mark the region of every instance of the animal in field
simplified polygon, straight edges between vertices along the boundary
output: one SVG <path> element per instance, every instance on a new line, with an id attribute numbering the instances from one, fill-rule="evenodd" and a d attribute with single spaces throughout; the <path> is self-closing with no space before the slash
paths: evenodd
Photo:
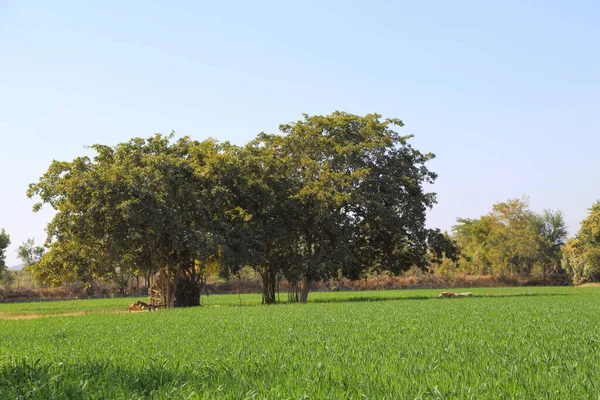
<path id="1" fill-rule="evenodd" d="M 134 311 L 144 311 L 142 310 L 155 311 L 158 307 L 158 306 L 141 301 L 135 301 L 137 302 L 131 304 L 129 307 L 129 312 Z"/>
<path id="2" fill-rule="evenodd" d="M 447 292 L 441 292 L 438 297 L 471 297 L 473 293 L 469 292 L 459 293 Z"/>

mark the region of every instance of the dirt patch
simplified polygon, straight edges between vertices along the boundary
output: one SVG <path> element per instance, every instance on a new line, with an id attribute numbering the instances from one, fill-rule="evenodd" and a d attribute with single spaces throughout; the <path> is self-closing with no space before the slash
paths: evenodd
<path id="1" fill-rule="evenodd" d="M 0 320 L 21 320 L 43 318 L 47 317 L 68 316 L 79 316 L 83 315 L 90 314 L 90 312 L 79 311 L 81 312 L 75 312 L 56 314 L 22 314 L 18 315 L 12 314 L 8 314 L 0 312 Z M 116 314 L 147 312 L 147 310 L 137 311 L 131 311 L 119 309 L 114 310 L 102 310 L 91 312 L 94 314 L 103 314 L 107 313 Z"/>
<path id="2" fill-rule="evenodd" d="M 594 283 L 587 283 L 577 286 L 580 287 L 600 287 L 600 283 L 596 283 L 598 282 Z"/>
<path id="3" fill-rule="evenodd" d="M 11 320 L 17 320 L 34 319 L 47 317 L 66 316 L 74 316 L 85 315 L 85 312 L 71 312 L 73 313 L 53 314 L 48 314 L 44 315 L 34 314 L 12 315 L 7 315 L 0 313 L 0 319 Z"/>

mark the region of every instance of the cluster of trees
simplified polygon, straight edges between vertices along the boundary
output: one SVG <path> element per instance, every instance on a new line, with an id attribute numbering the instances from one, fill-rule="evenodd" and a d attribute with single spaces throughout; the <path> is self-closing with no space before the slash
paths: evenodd
<path id="1" fill-rule="evenodd" d="M 115 146 L 93 145 L 94 157 L 79 157 L 70 162 L 54 161 L 38 182 L 30 185 L 27 196 L 40 198 L 34 210 L 46 203 L 57 211 L 48 227 L 47 252 L 30 267 L 37 278 L 54 285 L 76 279 L 86 282 L 106 278 L 118 280 L 118 274 L 125 270 L 148 278 L 158 272 L 170 283 L 166 306 L 196 305 L 206 272 L 217 264 L 222 274 L 234 274 L 243 266 L 251 266 L 263 279 L 263 303 L 275 303 L 277 280 L 284 278 L 290 283 L 292 301 L 306 302 L 312 282 L 339 276 L 357 279 L 372 271 L 398 274 L 414 266 L 425 267 L 431 258 L 454 257 L 453 244 L 448 236 L 425 228 L 425 213 L 435 202 L 435 194 L 424 191 L 424 184 L 434 182 L 436 175 L 425 166 L 434 154 L 419 152 L 408 143 L 411 136 L 401 136 L 393 128 L 403 126 L 399 119 L 383 119 L 377 114 L 358 116 L 341 112 L 325 116 L 305 116 L 302 120 L 281 126 L 278 134 L 260 134 L 248 144 L 240 146 L 208 140 L 198 142 L 186 137 L 173 142 L 173 135 L 133 139 Z"/>
<path id="2" fill-rule="evenodd" d="M 307 116 L 294 123 L 281 125 L 279 134 L 262 133 L 242 147 L 209 139 L 199 142 L 186 137 L 174 141 L 173 135 L 138 138 L 113 146 L 97 144 L 89 147 L 96 155 L 79 157 L 69 162 L 54 161 L 39 181 L 29 186 L 28 196 L 40 198 L 34 210 L 48 204 L 57 212 L 47 228 L 48 237 L 44 248 L 29 240 L 17 250 L 36 280 L 52 286 L 79 280 L 90 287 L 95 280 L 108 280 L 123 283 L 123 275 L 144 277 L 147 287 L 151 277 L 159 275 L 167 284 L 166 306 L 198 305 L 202 285 L 209 274 L 236 275 L 244 265 L 253 268 L 262 278 L 263 304 L 275 303 L 278 282 L 284 278 L 290 285 L 290 301 L 306 302 L 312 282 L 334 278 L 358 279 L 372 273 L 399 274 L 414 267 L 442 274 L 460 273 L 520 277 L 538 274 L 543 277 L 567 273 L 576 285 L 600 275 L 600 202 L 592 207 L 577 236 L 567 241 L 567 229 L 560 211 L 533 212 L 526 197 L 496 204 L 490 213 L 477 219 L 458 219 L 450 234 L 425 228 L 425 212 L 435 204 L 435 194 L 426 192 L 423 185 L 435 182 L 436 175 L 425 166 L 434 154 L 420 152 L 409 145 L 410 135 L 402 136 L 393 129 L 403 126 L 399 119 L 383 119 L 376 114 L 361 116 L 338 112 L 325 116 Z M 0 236 L 0 273 L 4 268 L 4 251 L 10 239 L 3 230 Z"/>
<path id="3" fill-rule="evenodd" d="M 592 280 L 600 280 L 600 202 L 595 203 L 590 209 L 590 213 L 582 222 L 580 230 L 575 237 L 567 238 L 568 231 L 561 211 L 546 210 L 541 213 L 536 213 L 531 210 L 527 198 L 507 200 L 494 205 L 491 212 L 477 219 L 467 219 L 459 218 L 450 235 L 446 234 L 447 238 L 446 244 L 453 242 L 454 246 L 450 245 L 450 251 L 457 251 L 452 258 L 446 257 L 447 252 L 439 259 L 432 258 L 430 268 L 438 274 L 445 275 L 460 273 L 511 277 L 517 280 L 521 278 L 540 277 L 546 283 L 549 276 L 562 282 L 566 276 L 576 285 Z"/>
<path id="4" fill-rule="evenodd" d="M 490 213 L 477 219 L 459 219 L 453 229 L 453 236 L 462 254 L 457 263 L 461 270 L 466 273 L 503 276 L 512 276 L 518 279 L 521 276 L 529 276 L 536 272 L 542 275 L 545 282 L 548 274 L 558 273 L 561 268 L 561 251 L 568 233 L 561 211 L 547 210 L 540 214 L 530 211 L 528 200 L 524 198 L 508 200 L 494 205 Z"/>

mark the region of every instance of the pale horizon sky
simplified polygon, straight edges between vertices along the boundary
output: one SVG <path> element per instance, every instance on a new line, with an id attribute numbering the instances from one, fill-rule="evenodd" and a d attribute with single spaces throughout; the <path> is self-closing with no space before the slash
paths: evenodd
<path id="1" fill-rule="evenodd" d="M 95 143 L 114 145 L 134 137 L 175 130 L 179 136 L 187 135 L 199 140 L 211 137 L 243 145 L 261 131 L 275 132 L 279 124 L 299 120 L 303 114 L 326 114 L 339 110 L 363 115 L 374 112 L 404 120 L 403 134 L 414 134 L 413 147 L 438 156 L 428 167 L 440 175 L 432 190 L 438 194 L 438 203 L 428 215 L 428 226 L 449 230 L 458 217 L 476 218 L 490 211 L 493 203 L 528 195 L 533 210 L 561 209 L 573 235 L 590 207 L 600 196 L 600 176 L 597 172 L 600 119 L 600 4 L 595 1 L 407 2 L 399 1 L 206 2 L 202 1 L 12 1 L 0 0 L 0 226 L 12 236 L 6 264 L 17 265 L 16 247 L 32 236 L 39 245 L 46 239 L 44 229 L 53 214 L 47 209 L 35 215 L 31 209 L 34 201 L 26 198 L 27 185 L 38 180 L 53 159 L 68 160 L 87 153 L 84 147 Z"/>

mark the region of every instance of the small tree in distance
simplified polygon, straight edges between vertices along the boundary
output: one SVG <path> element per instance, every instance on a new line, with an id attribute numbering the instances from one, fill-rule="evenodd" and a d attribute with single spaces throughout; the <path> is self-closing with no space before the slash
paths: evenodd
<path id="1" fill-rule="evenodd" d="M 6 257 L 6 250 L 10 244 L 10 237 L 3 228 L 0 232 L 0 280 L 4 280 L 6 274 L 8 274 L 6 263 L 5 261 Z"/>
<path id="2" fill-rule="evenodd" d="M 17 256 L 24 264 L 24 270 L 31 273 L 32 281 L 33 283 L 33 273 L 37 265 L 41 260 L 45 252 L 44 246 L 36 246 L 33 238 L 30 238 L 17 248 Z M 17 283 L 20 283 L 20 275 L 17 278 Z"/>
<path id="3" fill-rule="evenodd" d="M 36 246 L 33 238 L 31 238 L 18 247 L 17 251 L 17 255 L 20 260 L 24 263 L 25 267 L 30 267 L 35 264 L 39 262 L 42 258 L 45 252 L 44 246 Z"/>

